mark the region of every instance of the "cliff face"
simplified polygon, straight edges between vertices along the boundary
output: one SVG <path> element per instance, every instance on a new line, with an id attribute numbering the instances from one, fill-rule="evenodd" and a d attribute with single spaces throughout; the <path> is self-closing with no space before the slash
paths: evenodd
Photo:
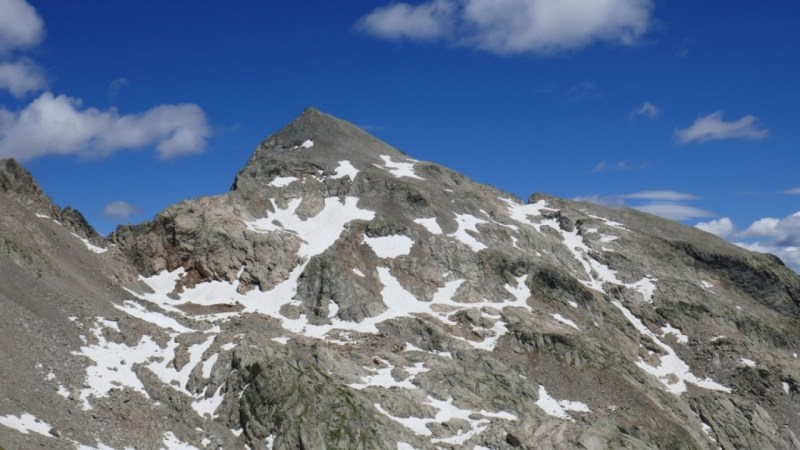
<path id="1" fill-rule="evenodd" d="M 51 363 L 55 379 L 68 372 L 71 383 L 55 410 L 71 409 L 75 417 L 36 411 L 61 437 L 31 435 L 28 441 L 0 426 L 0 442 L 58 442 L 113 446 L 228 448 L 246 444 L 255 449 L 560 448 L 800 448 L 795 430 L 800 429 L 800 278 L 774 257 L 745 251 L 706 233 L 642 213 L 534 195 L 527 203 L 435 164 L 415 160 L 345 122 L 311 108 L 259 146 L 227 194 L 183 202 L 160 213 L 152 222 L 120 228 L 109 237 L 112 253 L 80 255 L 87 268 L 111 257 L 117 261 L 99 283 L 92 312 L 72 320 L 70 354 Z M 32 203 L 4 193 L 6 203 L 31 217 Z M 75 418 L 102 416 L 108 431 Z M 26 289 L 0 298 L 26 302 Z M 20 399 L 7 413 L 33 411 Z"/>

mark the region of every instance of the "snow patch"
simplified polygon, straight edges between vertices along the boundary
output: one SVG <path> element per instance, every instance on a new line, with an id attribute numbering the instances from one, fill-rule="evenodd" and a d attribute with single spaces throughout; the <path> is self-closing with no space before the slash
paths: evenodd
<path id="1" fill-rule="evenodd" d="M 283 187 L 287 186 L 293 182 L 299 179 L 293 176 L 286 177 L 278 176 L 272 180 L 269 184 L 269 186 L 278 187 Z"/>
<path id="2" fill-rule="evenodd" d="M 414 241 L 406 236 L 400 235 L 391 235 L 393 236 L 377 237 L 364 236 L 364 242 L 372 248 L 372 249 L 379 258 L 387 258 L 391 259 L 399 256 L 408 255 L 414 243 Z"/>
<path id="3" fill-rule="evenodd" d="M 574 420 L 568 413 L 569 411 L 587 413 L 591 413 L 591 411 L 586 404 L 578 401 L 562 400 L 557 400 L 548 394 L 544 386 L 540 385 L 538 393 L 539 397 L 535 404 L 549 415 L 558 418 L 574 422 Z"/>
<path id="4" fill-rule="evenodd" d="M 454 406 L 452 397 L 445 401 L 437 400 L 429 395 L 424 403 L 438 410 L 433 418 L 418 418 L 414 417 L 402 418 L 393 416 L 383 409 L 380 404 L 374 404 L 375 408 L 382 414 L 404 426 L 419 436 L 431 436 L 432 434 L 427 425 L 433 423 L 445 423 L 455 419 L 460 419 L 469 423 L 469 431 L 459 430 L 456 435 L 449 437 L 432 439 L 431 443 L 442 443 L 457 446 L 463 445 L 468 440 L 484 431 L 490 423 L 490 418 L 513 421 L 517 421 L 518 417 L 507 412 L 494 412 L 465 410 Z M 484 418 L 474 418 L 482 415 Z"/>
<path id="5" fill-rule="evenodd" d="M 418 224 L 423 226 L 428 231 L 433 234 L 438 235 L 443 233 L 443 231 L 436 221 L 438 220 L 435 217 L 431 218 L 418 218 L 413 221 Z"/>
<path id="6" fill-rule="evenodd" d="M 215 353 L 208 358 L 203 364 L 202 370 L 202 374 L 203 378 L 210 378 L 213 368 L 217 361 L 219 354 Z"/>
<path id="7" fill-rule="evenodd" d="M 200 450 L 196 447 L 179 440 L 172 432 L 168 432 L 164 434 L 162 445 L 165 447 L 164 450 Z"/>
<path id="8" fill-rule="evenodd" d="M 349 176 L 351 181 L 355 179 L 356 175 L 360 172 L 347 160 L 343 160 L 338 162 L 338 166 L 335 170 L 335 174 L 330 178 L 336 179 L 340 179 Z"/>
<path id="9" fill-rule="evenodd" d="M 40 420 L 34 416 L 28 413 L 24 413 L 20 416 L 12 415 L 0 416 L 0 424 L 7 427 L 15 430 L 23 434 L 28 434 L 32 432 L 48 437 L 54 437 L 48 433 L 52 428 L 49 424 Z"/>
<path id="10" fill-rule="evenodd" d="M 756 362 L 750 359 L 744 358 L 743 357 L 739 359 L 743 365 L 749 367 L 756 367 Z"/>
<path id="11" fill-rule="evenodd" d="M 412 382 L 417 374 L 429 371 L 429 369 L 425 368 L 423 363 L 417 363 L 413 366 L 409 368 L 404 369 L 410 376 L 398 382 L 391 374 L 394 367 L 387 362 L 383 361 L 387 366 L 382 368 L 375 369 L 364 367 L 371 374 L 361 378 L 362 383 L 354 383 L 347 386 L 358 390 L 362 390 L 368 387 L 377 387 L 389 389 L 394 387 L 404 389 L 416 389 L 417 387 Z"/>
<path id="12" fill-rule="evenodd" d="M 342 203 L 337 197 L 330 197 L 325 199 L 325 206 L 316 216 L 303 220 L 295 213 L 303 199 L 291 199 L 286 209 L 280 209 L 273 203 L 275 211 L 267 217 L 253 221 L 245 222 L 248 229 L 257 232 L 290 232 L 303 239 L 298 255 L 302 257 L 309 257 L 322 253 L 338 239 L 346 224 L 355 220 L 372 220 L 376 214 L 372 211 L 360 209 L 357 205 L 359 199 L 357 197 L 347 196 Z"/>
<path id="13" fill-rule="evenodd" d="M 413 163 L 393 162 L 391 156 L 385 155 L 380 156 L 384 162 L 383 166 L 376 164 L 374 165 L 387 171 L 397 178 L 406 177 L 422 180 L 424 179 L 415 174 Z"/>
<path id="14" fill-rule="evenodd" d="M 127 301 L 122 305 L 112 305 L 117 309 L 131 316 L 155 325 L 163 329 L 170 329 L 180 333 L 186 333 L 195 331 L 182 325 L 172 318 L 156 312 L 150 311 L 138 304 L 132 301 Z M 119 331 L 118 325 L 113 322 L 113 328 Z"/>
<path id="15" fill-rule="evenodd" d="M 477 229 L 477 225 L 487 223 L 487 222 L 469 214 L 456 214 L 456 220 L 458 224 L 458 230 L 450 235 L 468 246 L 475 252 L 488 248 L 487 246 L 473 237 L 467 230 L 477 234 L 481 234 Z"/>
<path id="16" fill-rule="evenodd" d="M 689 340 L 688 336 L 684 335 L 681 330 L 673 327 L 668 323 L 663 327 L 661 328 L 662 332 L 662 337 L 664 337 L 668 334 L 673 334 L 678 342 L 682 344 L 687 344 Z"/>

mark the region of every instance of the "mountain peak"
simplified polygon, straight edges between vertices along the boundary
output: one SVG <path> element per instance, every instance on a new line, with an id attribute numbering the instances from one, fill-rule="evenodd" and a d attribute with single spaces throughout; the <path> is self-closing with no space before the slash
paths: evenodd
<path id="1" fill-rule="evenodd" d="M 395 158 L 406 157 L 405 153 L 383 142 L 352 123 L 338 118 L 313 107 L 308 107 L 298 116 L 280 130 L 270 135 L 260 143 L 246 165 L 237 175 L 234 188 L 240 187 L 240 182 L 244 177 L 260 179 L 264 176 L 273 177 L 277 166 L 291 165 L 305 168 L 314 167 L 318 169 L 332 168 L 336 166 L 338 161 L 346 160 L 358 167 L 370 167 L 374 164 L 382 163 L 382 156 Z"/>
<path id="2" fill-rule="evenodd" d="M 0 159 L 0 191 L 4 192 L 28 208 L 38 208 L 48 212 L 53 209 L 53 204 L 51 200 L 44 192 L 35 180 L 31 173 L 27 170 L 14 159 Z"/>
<path id="3" fill-rule="evenodd" d="M 262 153 L 283 153 L 295 150 L 308 150 L 312 149 L 315 154 L 333 151 L 349 156 L 356 153 L 367 153 L 373 155 L 377 152 L 399 152 L 376 138 L 354 124 L 321 111 L 313 107 L 309 107 L 287 125 L 275 133 L 267 137 L 258 147 L 254 155 L 256 159 Z"/>

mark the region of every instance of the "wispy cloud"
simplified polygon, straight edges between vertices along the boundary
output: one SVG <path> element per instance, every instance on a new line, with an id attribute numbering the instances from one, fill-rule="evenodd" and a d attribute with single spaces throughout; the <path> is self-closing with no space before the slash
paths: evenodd
<path id="1" fill-rule="evenodd" d="M 800 195 L 800 187 L 796 188 L 788 189 L 784 191 L 782 191 L 783 194 L 794 195 Z"/>
<path id="2" fill-rule="evenodd" d="M 691 126 L 683 129 L 676 129 L 675 133 L 675 137 L 679 143 L 684 144 L 695 142 L 705 142 L 717 140 L 740 139 L 760 139 L 765 137 L 770 133 L 768 129 L 760 127 L 758 118 L 749 114 L 735 121 L 729 122 L 724 120 L 722 111 L 718 111 L 709 115 L 697 118 Z"/>
<path id="3" fill-rule="evenodd" d="M 712 217 L 716 214 L 706 210 L 686 204 L 685 202 L 702 199 L 696 195 L 667 190 L 649 190 L 628 194 L 605 196 L 594 195 L 578 197 L 574 200 L 586 201 L 612 207 L 628 207 L 676 221 L 682 221 L 699 218 Z"/>
<path id="4" fill-rule="evenodd" d="M 624 160 L 615 162 L 610 162 L 607 160 L 603 160 L 594 166 L 591 171 L 595 173 L 602 172 L 620 172 L 636 170 L 641 170 L 649 167 L 649 163 L 645 162 L 636 162 L 628 160 Z"/>
<path id="5" fill-rule="evenodd" d="M 118 78 L 114 80 L 110 83 L 107 91 L 108 97 L 112 99 L 118 96 L 121 90 L 125 87 L 129 85 L 130 83 L 128 79 L 123 77 L 124 78 Z"/>
<path id="6" fill-rule="evenodd" d="M 598 100 L 602 98 L 602 93 L 599 88 L 595 83 L 588 81 L 584 81 L 569 88 L 566 92 L 568 98 L 574 101 L 589 100 Z"/>
<path id="7" fill-rule="evenodd" d="M 686 201 L 697 200 L 701 198 L 696 195 L 669 190 L 649 190 L 634 193 L 621 195 L 622 198 L 627 199 L 649 200 L 654 201 Z"/>
<path id="8" fill-rule="evenodd" d="M 120 220 L 126 220 L 134 216 L 141 214 L 142 212 L 139 208 L 127 202 L 120 200 L 110 202 L 106 205 L 103 211 L 104 216 Z"/>
<path id="9" fill-rule="evenodd" d="M 634 118 L 638 116 L 641 116 L 652 119 L 656 118 L 659 115 L 660 111 L 658 107 L 646 100 L 641 106 L 631 111 L 629 117 Z"/>
<path id="10" fill-rule="evenodd" d="M 743 230 L 737 229 L 731 219 L 726 217 L 715 221 L 698 223 L 695 227 L 732 241 L 743 248 L 764 253 L 771 253 L 781 258 L 787 265 L 800 273 L 800 211 L 783 218 L 764 218 L 754 221 L 750 226 Z"/>
<path id="11" fill-rule="evenodd" d="M 581 201 L 593 203 L 614 208 L 625 207 L 626 205 L 626 201 L 618 196 L 587 195 L 589 196 L 582 196 L 574 197 L 573 200 L 577 201 Z"/>
<path id="12" fill-rule="evenodd" d="M 713 217 L 715 214 L 709 211 L 688 205 L 670 202 L 656 202 L 632 207 L 635 209 L 651 214 L 673 220 L 680 221 L 697 218 Z"/>
<path id="13" fill-rule="evenodd" d="M 377 8 L 357 22 L 356 27 L 380 39 L 442 40 L 454 45 L 471 47 L 498 54 L 515 54 L 526 53 L 549 54 L 584 47 L 598 41 L 603 41 L 631 45 L 649 30 L 653 8 L 653 0 L 571 0 L 567 1 L 535 0 L 431 0 L 416 5 L 400 2 Z"/>
<path id="14" fill-rule="evenodd" d="M 166 159 L 202 151 L 211 132 L 205 114 L 199 106 L 192 104 L 161 105 L 142 113 L 122 115 L 114 108 L 104 111 L 93 108 L 82 108 L 82 101 L 78 99 L 46 92 L 17 114 L 0 109 L 0 157 L 10 157 L 27 160 L 50 154 L 75 155 L 86 157 L 106 156 L 122 149 L 136 149 L 154 144 L 159 156 Z"/>

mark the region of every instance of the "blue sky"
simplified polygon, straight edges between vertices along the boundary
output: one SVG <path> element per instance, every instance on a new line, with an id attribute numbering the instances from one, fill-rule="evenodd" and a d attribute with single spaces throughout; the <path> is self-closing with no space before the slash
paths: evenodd
<path id="1" fill-rule="evenodd" d="M 463 0 L 330 2 L 321 0 L 289 2 L 148 1 L 72 2 L 0 0 L 0 156 L 20 158 L 58 204 L 76 206 L 104 234 L 120 223 L 144 221 L 179 200 L 225 192 L 257 144 L 310 105 L 353 122 L 417 158 L 437 162 L 524 198 L 535 192 L 641 208 L 706 229 L 759 250 L 774 252 L 798 269 L 800 263 L 800 126 L 800 90 L 796 86 L 800 76 L 800 4 L 786 0 L 759 5 L 741 0 L 674 2 L 643 0 Z"/>

